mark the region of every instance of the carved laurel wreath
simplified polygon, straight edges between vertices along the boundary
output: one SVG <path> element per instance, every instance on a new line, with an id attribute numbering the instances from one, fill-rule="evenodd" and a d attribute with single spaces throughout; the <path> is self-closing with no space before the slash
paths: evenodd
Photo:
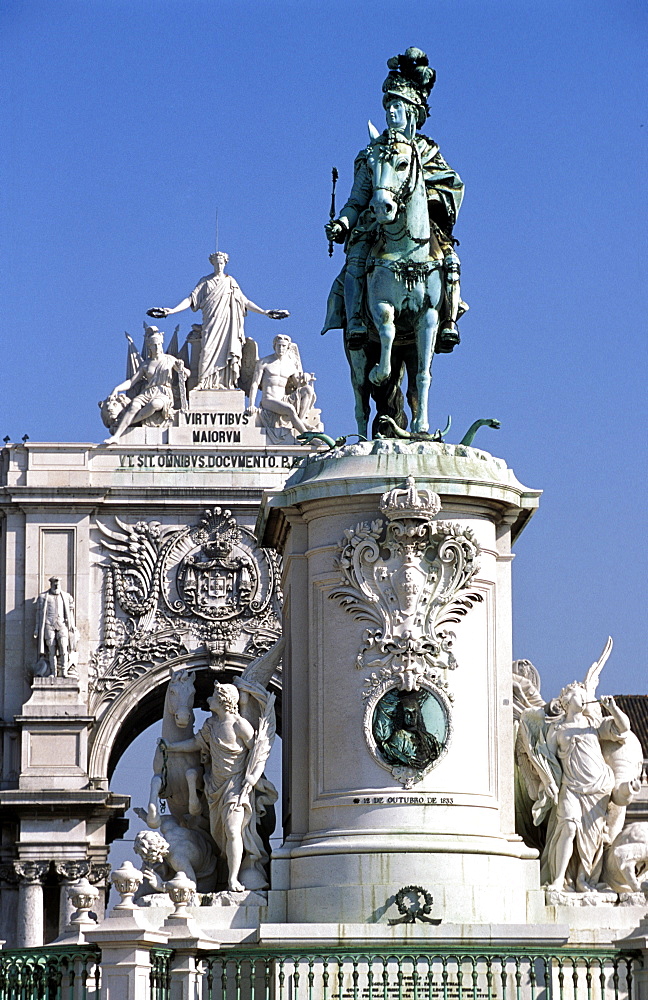
<path id="1" fill-rule="evenodd" d="M 418 919 L 423 922 L 434 923 L 429 917 L 433 903 L 433 896 L 422 887 L 412 885 L 401 888 L 396 894 L 395 902 L 402 918 L 388 921 L 392 925 L 403 923 L 413 923 Z"/>

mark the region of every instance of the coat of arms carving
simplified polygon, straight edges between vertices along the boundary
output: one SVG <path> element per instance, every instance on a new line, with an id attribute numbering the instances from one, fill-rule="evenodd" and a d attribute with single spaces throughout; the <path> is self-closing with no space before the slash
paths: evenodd
<path id="1" fill-rule="evenodd" d="M 259 564 L 242 534 L 242 530 L 228 511 L 222 512 L 218 509 L 204 513 L 196 530 L 188 535 L 194 547 L 182 557 L 176 571 L 177 601 L 172 602 L 172 609 L 181 615 L 189 612 L 209 621 L 223 621 L 244 615 L 246 611 L 256 613 L 262 611 L 269 595 L 265 593 Z"/>
<path id="2" fill-rule="evenodd" d="M 440 760 L 447 749 L 451 733 L 450 694 L 446 673 L 458 666 L 452 650 L 454 635 L 448 626 L 459 621 L 483 597 L 470 587 L 478 571 L 479 547 L 471 528 L 435 519 L 442 506 L 438 495 L 428 490 L 418 491 L 413 477 L 408 477 L 404 489 L 395 489 L 383 495 L 380 508 L 385 517 L 347 530 L 340 546 L 337 564 L 343 580 L 329 595 L 356 619 L 370 622 L 355 660 L 358 668 L 371 671 L 366 680 L 365 736 L 370 751 L 378 762 L 409 787 Z"/>
<path id="3" fill-rule="evenodd" d="M 102 545 L 109 555 L 104 584 L 103 642 L 93 657 L 93 687 L 104 702 L 115 696 L 130 680 L 164 659 L 205 645 L 213 661 L 231 650 L 258 655 L 280 638 L 281 597 L 278 556 L 272 551 L 259 547 L 251 531 L 238 523 L 230 510 L 216 507 L 204 510 L 196 523 L 182 527 L 164 526 L 158 521 L 139 521 L 132 525 L 115 516 L 116 529 L 97 522 Z"/>

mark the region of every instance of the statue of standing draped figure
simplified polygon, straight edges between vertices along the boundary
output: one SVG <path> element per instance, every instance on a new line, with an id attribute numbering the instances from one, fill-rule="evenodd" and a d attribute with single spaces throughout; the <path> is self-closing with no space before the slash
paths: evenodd
<path id="1" fill-rule="evenodd" d="M 245 296 L 234 278 L 224 272 L 229 258 L 226 253 L 218 251 L 210 255 L 209 260 L 213 267 L 213 273 L 201 278 L 192 292 L 174 307 L 155 307 L 147 311 L 149 315 L 159 319 L 189 309 L 202 312 L 201 346 L 199 360 L 198 389 L 238 389 L 245 341 L 244 322 L 248 310 L 277 320 L 290 316 L 287 310 L 263 309 Z"/>

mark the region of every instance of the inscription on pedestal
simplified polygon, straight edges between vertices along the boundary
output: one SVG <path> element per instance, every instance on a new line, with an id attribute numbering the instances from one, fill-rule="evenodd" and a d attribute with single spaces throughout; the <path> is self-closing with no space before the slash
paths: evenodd
<path id="1" fill-rule="evenodd" d="M 276 469 L 290 470 L 298 465 L 302 459 L 301 455 L 261 453 L 244 453 L 212 452 L 206 453 L 172 452 L 156 453 L 128 453 L 119 455 L 115 471 L 149 471 L 153 470 L 170 471 L 196 471 L 208 469 L 253 470 Z M 227 433 L 214 431 L 213 433 Z"/>
<path id="2" fill-rule="evenodd" d="M 450 796 L 402 795 L 395 795 L 391 796 L 367 796 L 357 797 L 353 799 L 353 804 L 374 805 L 454 805 L 454 798 Z"/>

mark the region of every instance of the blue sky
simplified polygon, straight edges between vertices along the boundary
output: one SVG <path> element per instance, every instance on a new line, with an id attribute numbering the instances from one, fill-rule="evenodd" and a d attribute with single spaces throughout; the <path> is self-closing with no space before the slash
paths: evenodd
<path id="1" fill-rule="evenodd" d="M 646 271 L 647 13 L 644 3 L 465 0 L 410 0 L 339 3 L 112 0 L 4 0 L 0 12 L 2 110 L 0 289 L 5 348 L 0 399 L 0 437 L 99 441 L 104 434 L 96 404 L 124 375 L 126 329 L 139 340 L 147 307 L 176 304 L 208 269 L 218 207 L 221 247 L 230 253 L 230 269 L 248 296 L 264 307 L 288 308 L 293 315 L 281 327 L 299 342 L 305 365 L 317 373 L 318 404 L 331 434 L 353 431 L 352 400 L 339 333 L 319 337 L 329 285 L 342 263 L 341 250 L 329 261 L 322 227 L 328 215 L 331 166 L 340 169 L 339 196 L 347 198 L 355 153 L 366 144 L 366 118 L 382 125 L 381 88 L 388 58 L 412 44 L 425 48 L 438 75 L 426 129 L 467 185 L 457 229 L 463 269 L 463 292 L 472 309 L 463 322 L 461 348 L 435 360 L 431 412 L 434 427 L 452 415 L 455 442 L 476 417 L 498 417 L 501 431 L 482 430 L 475 443 L 506 459 L 526 485 L 545 490 L 540 511 L 520 538 L 514 564 L 515 656 L 531 658 L 542 673 L 546 697 L 585 671 L 611 632 L 616 648 L 603 674 L 600 692 L 648 692 L 646 673 Z M 278 325 L 253 314 L 246 328 L 266 352 Z M 170 336 L 177 320 L 185 334 L 195 316 L 186 313 L 160 324 Z"/>

